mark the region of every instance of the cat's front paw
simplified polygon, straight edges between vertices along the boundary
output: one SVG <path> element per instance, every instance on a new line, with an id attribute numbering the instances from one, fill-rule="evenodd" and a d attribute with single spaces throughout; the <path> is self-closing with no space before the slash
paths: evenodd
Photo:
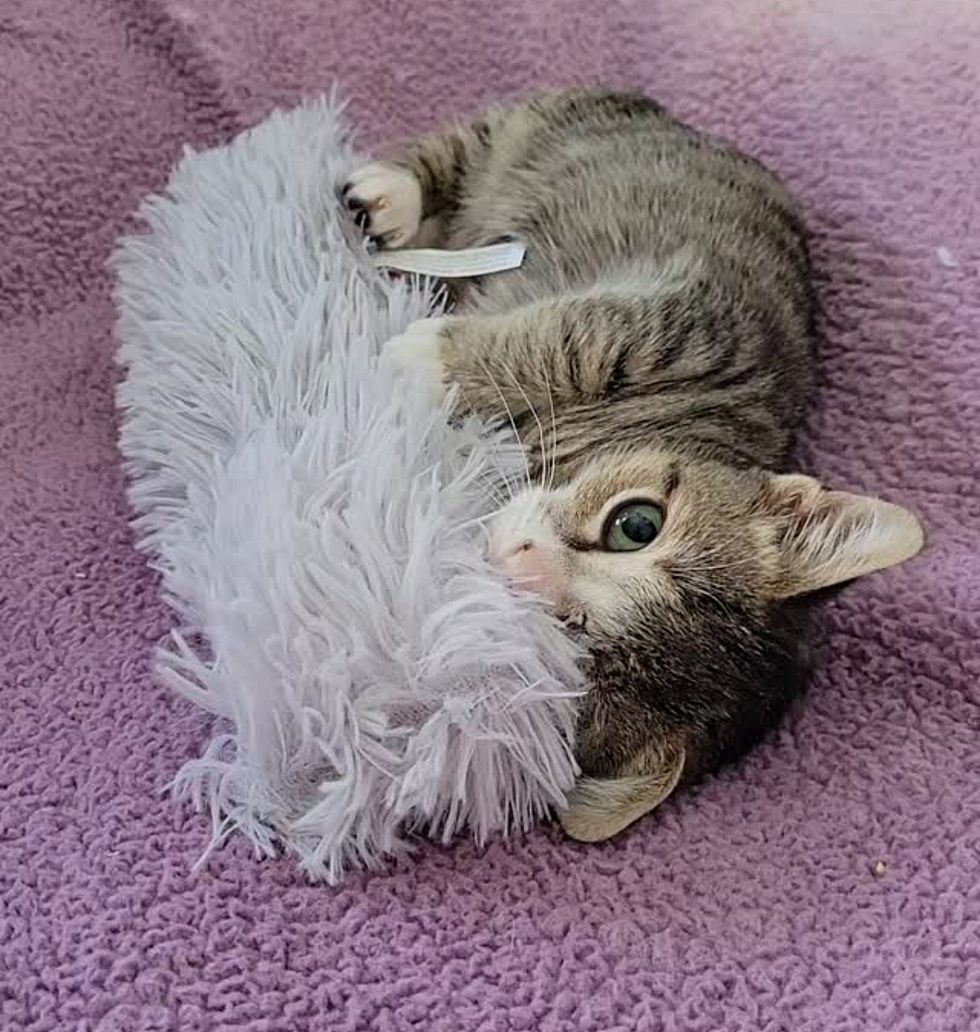
<path id="1" fill-rule="evenodd" d="M 446 328 L 450 320 L 445 317 L 419 319 L 409 324 L 405 331 L 388 341 L 384 349 L 384 355 L 393 365 L 401 369 L 420 373 L 433 403 L 439 403 L 446 393 L 445 370 L 442 351 Z"/>
<path id="2" fill-rule="evenodd" d="M 373 161 L 356 170 L 344 185 L 342 196 L 356 223 L 375 242 L 385 249 L 403 246 L 419 232 L 422 213 L 422 193 L 419 181 L 411 172 L 397 165 Z"/>

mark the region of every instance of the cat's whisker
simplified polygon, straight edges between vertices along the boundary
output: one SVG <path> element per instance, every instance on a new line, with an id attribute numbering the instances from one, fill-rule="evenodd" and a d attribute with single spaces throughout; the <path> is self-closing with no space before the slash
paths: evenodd
<path id="1" fill-rule="evenodd" d="M 498 501 L 506 502 L 513 499 L 513 493 L 510 476 L 505 470 L 497 470 L 487 474 L 486 481 L 490 490 Z"/>
<path id="2" fill-rule="evenodd" d="M 488 478 L 486 485 L 491 497 L 498 507 L 497 511 L 499 512 L 513 496 L 511 494 L 510 498 L 505 497 L 501 490 L 494 481 Z M 496 513 L 489 513 L 487 518 Z"/>
<path id="3" fill-rule="evenodd" d="M 504 506 L 501 506 L 501 508 L 490 512 L 490 513 L 469 519 L 456 524 L 455 528 L 461 530 L 468 530 L 475 526 L 479 527 L 483 532 L 484 541 L 489 545 L 489 530 L 487 526 L 488 521 L 498 514 Z"/>
<path id="4" fill-rule="evenodd" d="M 536 578 L 530 577 L 518 577 L 509 575 L 507 579 L 512 586 L 519 587 L 525 587 L 525 586 L 539 583 Z"/>
<path id="5" fill-rule="evenodd" d="M 727 572 L 749 568 L 750 562 L 746 560 L 739 560 L 733 559 L 728 561 L 719 563 L 704 563 L 696 561 L 692 562 L 687 568 L 698 573 L 714 573 Z"/>
<path id="6" fill-rule="evenodd" d="M 736 571 L 740 569 L 748 569 L 757 562 L 753 554 L 743 554 L 739 549 L 739 542 L 731 535 L 716 542 L 710 547 L 685 550 L 683 558 L 685 568 L 698 574 Z"/>
<path id="7" fill-rule="evenodd" d="M 488 479 L 498 500 L 502 499 L 506 502 L 513 501 L 515 494 L 513 477 L 510 473 L 504 470 L 496 470 L 492 475 L 488 475 Z M 523 449 L 521 449 L 522 456 L 524 454 Z"/>
<path id="8" fill-rule="evenodd" d="M 487 364 L 480 356 L 476 356 L 482 370 L 497 394 L 503 406 L 509 422 L 512 428 L 522 453 L 525 470 L 525 478 L 527 487 L 531 487 L 531 474 L 528 450 L 522 439 L 511 409 L 495 377 Z M 512 490 L 510 498 L 514 497 Z M 508 491 L 510 486 L 508 481 Z"/>
<path id="9" fill-rule="evenodd" d="M 548 377 L 546 364 L 541 366 L 544 375 L 546 390 L 550 408 L 552 437 L 551 442 L 552 457 L 551 462 L 551 470 L 548 481 L 547 487 L 549 491 L 553 489 L 556 475 L 558 453 L 557 438 L 557 425 L 553 394 L 549 377 Z M 543 456 L 548 455 L 543 443 Z M 547 468 L 547 462 L 544 467 Z"/>
<path id="10" fill-rule="evenodd" d="M 515 496 L 515 479 L 512 473 L 506 467 L 489 470 L 481 477 L 481 484 L 489 493 L 498 506 L 498 511 L 504 508 L 508 503 L 512 502 Z M 494 447 L 502 451 L 505 450 L 504 442 L 497 440 Z M 523 446 L 519 445 L 521 456 L 525 458 L 526 452 Z"/>
<path id="11" fill-rule="evenodd" d="M 478 475 L 476 479 L 477 486 L 491 497 L 493 501 L 499 504 L 501 499 L 500 478 L 493 470 L 486 470 Z"/>
<path id="12" fill-rule="evenodd" d="M 544 464 L 544 459 L 546 443 L 543 425 L 533 404 L 526 391 L 510 367 L 506 367 L 507 372 L 514 385 L 523 397 L 529 411 L 536 424 L 539 435 L 539 449 L 542 453 L 542 461 Z M 545 489 L 544 472 L 546 467 L 543 463 L 541 473 L 539 477 L 541 487 Z M 531 486 L 530 479 L 529 474 L 529 486 Z"/>

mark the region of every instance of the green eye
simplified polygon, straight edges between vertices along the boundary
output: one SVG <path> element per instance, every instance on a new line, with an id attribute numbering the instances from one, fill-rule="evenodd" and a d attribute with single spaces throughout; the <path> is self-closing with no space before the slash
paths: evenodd
<path id="1" fill-rule="evenodd" d="M 627 502 L 616 508 L 607 519 L 604 530 L 602 544 L 605 549 L 618 552 L 639 550 L 650 544 L 658 536 L 664 521 L 664 513 L 660 507 L 650 502 Z"/>

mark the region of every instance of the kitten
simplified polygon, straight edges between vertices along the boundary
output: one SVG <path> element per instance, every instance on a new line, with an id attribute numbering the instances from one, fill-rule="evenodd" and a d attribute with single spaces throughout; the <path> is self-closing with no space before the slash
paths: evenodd
<path id="1" fill-rule="evenodd" d="M 589 689 L 581 711 L 576 752 L 583 773 L 561 822 L 571 837 L 594 842 L 615 834 L 664 800 L 674 789 L 735 758 L 774 725 L 803 684 L 802 613 L 807 595 L 910 558 L 924 543 L 918 520 L 904 509 L 880 500 L 826 489 L 808 476 L 781 473 L 814 376 L 814 303 L 804 228 L 799 213 L 777 179 L 757 162 L 683 125 L 646 97 L 605 91 L 575 91 L 541 97 L 412 145 L 391 163 L 373 163 L 353 173 L 343 193 L 360 226 L 383 247 L 429 244 L 462 249 L 516 236 L 529 248 L 523 267 L 458 285 L 452 316 L 418 321 L 388 346 L 395 361 L 428 370 L 436 394 L 456 383 L 460 405 L 489 419 L 513 421 L 542 480 L 522 491 L 496 516 L 490 529 L 490 558 L 518 584 L 541 595 L 585 639 Z"/>

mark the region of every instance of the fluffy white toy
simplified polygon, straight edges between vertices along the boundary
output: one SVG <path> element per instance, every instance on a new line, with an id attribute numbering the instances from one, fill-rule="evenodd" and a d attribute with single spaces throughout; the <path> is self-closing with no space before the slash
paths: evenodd
<path id="1" fill-rule="evenodd" d="M 421 833 L 445 841 L 467 827 L 477 841 L 526 828 L 564 800 L 576 774 L 571 749 L 579 680 L 575 647 L 547 614 L 509 591 L 482 558 L 482 524 L 525 468 L 517 445 L 473 421 L 452 428 L 417 380 L 379 358 L 383 343 L 440 305 L 423 283 L 390 280 L 376 270 L 336 199 L 339 186 L 357 163 L 337 104 L 325 101 L 272 117 L 225 148 L 185 155 L 163 196 L 149 199 L 140 210 L 148 232 L 122 240 L 115 259 L 118 276 L 121 439 L 141 546 L 150 553 L 181 624 L 159 656 L 159 671 L 169 684 L 220 719 L 206 754 L 183 765 L 175 783 L 212 812 L 214 847 L 237 827 L 266 855 L 289 849 L 312 877 L 336 881 L 349 866 L 375 866 Z"/>

